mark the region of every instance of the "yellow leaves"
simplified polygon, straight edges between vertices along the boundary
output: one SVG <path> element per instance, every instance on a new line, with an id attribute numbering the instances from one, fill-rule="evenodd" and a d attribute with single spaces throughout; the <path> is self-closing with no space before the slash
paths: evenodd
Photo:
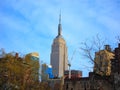
<path id="1" fill-rule="evenodd" d="M 4 57 L 0 58 L 0 85 L 5 85 L 2 83 L 6 83 L 4 82 L 8 83 L 8 82 L 13 85 L 19 87 L 20 90 L 25 90 L 25 87 L 29 87 L 26 85 L 31 85 L 29 84 L 36 82 L 35 80 L 39 81 L 37 80 L 39 80 L 38 76 L 39 78 L 39 62 L 37 61 L 31 60 L 30 57 L 31 56 L 29 56 L 25 58 L 21 58 L 19 57 L 17 58 L 11 54 L 6 54 Z M 26 84 L 25 80 L 27 79 L 27 84 Z M 7 77 L 4 77 L 5 76 Z M 38 78 L 35 78 L 36 77 Z"/>

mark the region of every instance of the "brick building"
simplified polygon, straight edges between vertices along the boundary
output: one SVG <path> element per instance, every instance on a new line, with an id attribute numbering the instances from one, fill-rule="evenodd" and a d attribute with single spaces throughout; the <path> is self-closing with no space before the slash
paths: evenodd
<path id="1" fill-rule="evenodd" d="M 71 73 L 71 79 L 80 78 L 82 77 L 82 71 L 76 70 L 72 70 L 70 71 Z M 66 70 L 64 73 L 64 78 L 69 78 L 69 70 Z"/>

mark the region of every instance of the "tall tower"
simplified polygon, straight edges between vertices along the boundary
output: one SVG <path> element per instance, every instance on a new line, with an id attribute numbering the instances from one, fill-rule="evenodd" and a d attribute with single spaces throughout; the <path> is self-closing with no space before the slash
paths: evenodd
<path id="1" fill-rule="evenodd" d="M 62 32 L 61 17 L 61 13 L 59 16 L 58 32 L 58 34 L 54 40 L 52 45 L 51 54 L 51 64 L 53 68 L 53 73 L 55 76 L 62 77 L 64 75 L 64 71 L 68 69 L 68 63 L 67 48 L 66 43 L 63 37 L 62 36 Z"/>

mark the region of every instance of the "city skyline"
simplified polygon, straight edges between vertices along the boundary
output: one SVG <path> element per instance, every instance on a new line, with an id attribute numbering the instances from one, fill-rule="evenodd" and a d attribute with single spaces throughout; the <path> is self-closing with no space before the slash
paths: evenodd
<path id="1" fill-rule="evenodd" d="M 12 51 L 19 52 L 23 54 L 26 54 L 32 52 L 38 52 L 40 55 L 40 60 L 48 64 L 50 64 L 50 59 L 51 47 L 53 40 L 56 36 L 58 31 L 59 16 L 60 10 L 61 8 L 61 16 L 62 32 L 63 36 L 66 41 L 68 49 L 68 57 L 69 61 L 71 59 L 74 52 L 76 49 L 76 52 L 73 57 L 71 69 L 77 69 L 83 71 L 83 76 L 87 76 L 88 70 L 83 66 L 88 66 L 91 64 L 87 61 L 89 60 L 84 59 L 82 55 L 79 51 L 80 44 L 88 39 L 90 39 L 98 34 L 99 34 L 104 38 L 107 40 L 106 44 L 110 44 L 113 49 L 116 45 L 117 46 L 115 37 L 119 35 L 120 35 L 120 29 L 119 31 L 120 25 L 120 0 L 99 0 L 101 1 L 95 0 L 97 1 L 89 0 L 65 0 L 67 1 L 61 0 L 50 0 L 52 1 L 46 0 L 25 0 L 27 1 L 21 0 L 3 0 L 5 1 L 0 1 L 0 48 L 4 48 L 6 52 L 10 52 Z"/>

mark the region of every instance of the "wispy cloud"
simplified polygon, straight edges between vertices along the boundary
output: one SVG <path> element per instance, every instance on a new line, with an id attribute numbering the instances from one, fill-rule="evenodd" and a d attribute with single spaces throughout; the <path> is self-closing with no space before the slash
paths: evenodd
<path id="1" fill-rule="evenodd" d="M 120 34 L 120 29 L 119 31 L 120 23 L 120 11 L 119 13 L 120 7 L 120 1 L 118 0 L 95 0 L 97 1 L 89 0 L 50 0 L 52 1 L 46 0 L 3 0 L 5 1 L 0 1 L 0 48 L 4 48 L 8 51 L 13 51 L 13 50 L 25 53 L 28 53 L 34 51 L 38 51 L 40 54 L 41 60 L 42 58 L 45 62 L 49 63 L 50 58 L 51 46 L 52 43 L 54 38 L 56 37 L 57 33 L 59 13 L 61 8 L 62 16 L 62 26 L 63 30 L 62 32 L 65 39 L 67 43 L 69 53 L 68 57 L 69 56 L 70 58 L 75 48 L 78 48 L 80 43 L 81 42 L 86 40 L 86 38 L 90 38 L 94 36 L 99 33 L 110 41 L 114 41 L 114 38 L 116 34 Z M 78 54 L 74 59 L 78 61 L 79 63 Z M 73 68 L 76 66 L 73 62 Z"/>

